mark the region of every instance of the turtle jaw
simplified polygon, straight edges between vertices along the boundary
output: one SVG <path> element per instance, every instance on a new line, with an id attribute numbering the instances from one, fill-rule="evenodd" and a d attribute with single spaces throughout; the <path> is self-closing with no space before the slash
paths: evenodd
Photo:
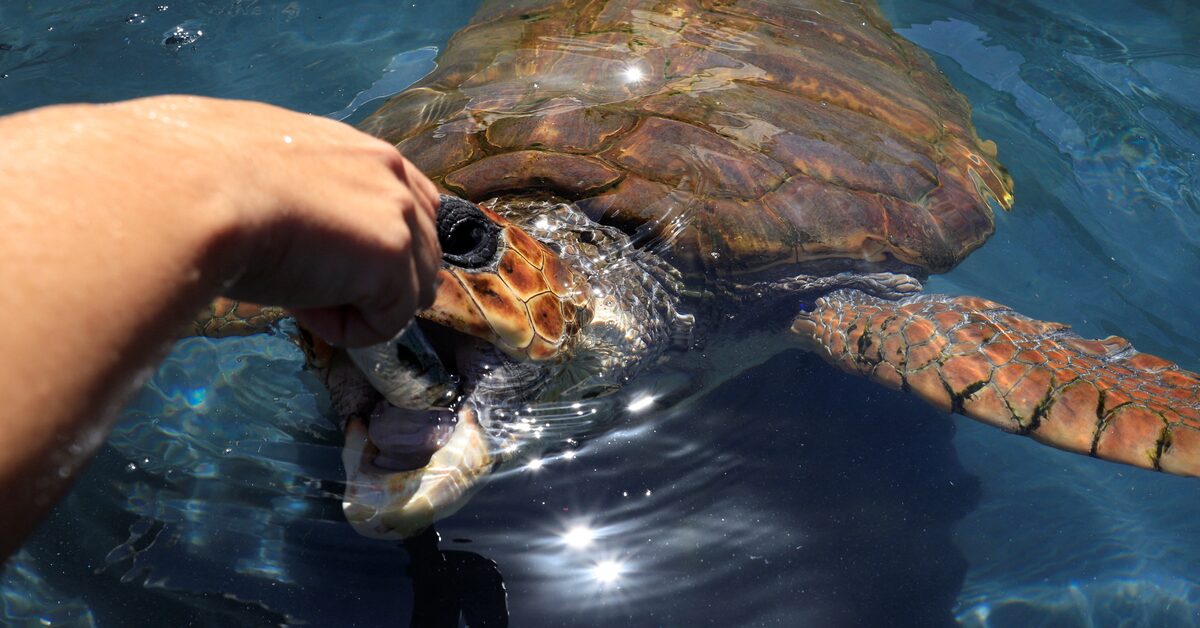
<path id="1" fill-rule="evenodd" d="M 427 465 L 419 468 L 397 471 L 379 467 L 374 464 L 381 451 L 369 438 L 367 425 L 360 417 L 351 418 L 346 426 L 343 456 L 347 479 L 343 502 L 343 511 L 348 521 L 360 534 L 372 538 L 399 540 L 415 536 L 440 519 L 456 512 L 501 460 L 488 433 L 481 425 L 474 409 L 468 407 L 457 411 L 457 422 L 447 442 L 433 452 Z"/>
<path id="2" fill-rule="evenodd" d="M 420 320 L 416 331 L 429 336 L 446 371 L 459 380 L 464 396 L 457 400 L 454 408 L 401 408 L 381 399 L 373 411 L 349 417 L 344 427 L 343 464 L 346 476 L 343 504 L 344 515 L 358 533 L 371 538 L 400 540 L 417 535 L 437 520 L 455 513 L 469 498 L 476 487 L 502 463 L 511 458 L 516 448 L 511 436 L 505 436 L 489 420 L 494 399 L 486 393 L 488 375 L 505 373 L 519 364 L 475 338 Z"/>

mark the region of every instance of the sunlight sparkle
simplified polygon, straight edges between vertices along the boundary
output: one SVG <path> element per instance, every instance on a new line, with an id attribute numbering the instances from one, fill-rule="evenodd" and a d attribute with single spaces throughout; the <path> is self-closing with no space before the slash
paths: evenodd
<path id="1" fill-rule="evenodd" d="M 592 574 L 595 580 L 603 584 L 611 584 L 616 582 L 622 574 L 623 566 L 615 561 L 610 560 L 606 560 L 595 565 L 592 570 Z"/>
<path id="2" fill-rule="evenodd" d="M 591 544 L 595 537 L 594 531 L 585 525 L 577 525 L 572 527 L 561 537 L 564 543 L 568 546 L 577 549 L 583 548 Z"/>
<path id="3" fill-rule="evenodd" d="M 627 410 L 631 412 L 640 412 L 649 408 L 655 401 L 655 397 L 651 395 L 642 395 L 632 400 L 627 406 Z"/>

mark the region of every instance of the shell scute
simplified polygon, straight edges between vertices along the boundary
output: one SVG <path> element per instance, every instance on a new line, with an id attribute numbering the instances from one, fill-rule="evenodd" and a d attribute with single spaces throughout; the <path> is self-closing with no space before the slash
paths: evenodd
<path id="1" fill-rule="evenodd" d="M 779 185 L 787 173 L 773 161 L 744 149 L 725 138 L 692 124 L 661 118 L 648 118 L 632 132 L 619 140 L 603 155 L 605 159 L 630 171 L 642 173 L 661 183 L 693 191 L 700 190 L 711 196 L 734 196 L 742 198 L 758 198 Z"/>
<path id="2" fill-rule="evenodd" d="M 532 115 L 502 117 L 486 129 L 486 138 L 491 147 L 509 150 L 521 150 L 533 148 L 568 153 L 589 154 L 601 150 L 609 140 L 633 127 L 638 117 L 628 112 L 597 107 L 580 107 L 568 99 L 564 99 L 561 112 Z M 552 101 L 545 106 L 552 111 L 557 107 Z"/>
<path id="3" fill-rule="evenodd" d="M 446 175 L 444 181 L 446 186 L 460 191 L 469 200 L 480 201 L 505 191 L 547 188 L 567 196 L 584 196 L 616 183 L 623 174 L 595 157 L 531 150 L 525 150 L 484 157 Z"/>

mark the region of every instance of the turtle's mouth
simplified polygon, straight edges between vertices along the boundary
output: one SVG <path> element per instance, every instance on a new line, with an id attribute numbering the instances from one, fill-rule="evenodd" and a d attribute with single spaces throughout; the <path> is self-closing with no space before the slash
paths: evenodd
<path id="1" fill-rule="evenodd" d="M 407 346 L 419 346 L 425 350 L 416 352 L 405 349 L 397 351 L 397 363 L 390 368 L 391 382 L 376 383 L 378 389 L 398 391 L 378 403 L 367 419 L 367 438 L 377 451 L 372 459 L 363 461 L 379 474 L 418 470 L 427 466 L 435 453 L 449 443 L 457 428 L 461 408 L 471 403 L 471 394 L 478 387 L 480 375 L 497 369 L 511 360 L 495 351 L 487 351 L 482 341 L 429 321 L 418 319 L 407 332 Z"/>
<path id="2" fill-rule="evenodd" d="M 452 400 L 436 394 L 424 407 L 399 407 L 387 399 L 380 401 L 366 418 L 354 417 L 347 422 L 343 457 L 347 478 L 343 506 L 347 519 L 361 533 L 369 537 L 399 539 L 415 535 L 438 519 L 454 513 L 467 499 L 475 487 L 504 459 L 503 444 L 490 433 L 487 424 L 488 410 L 475 398 L 480 376 L 502 366 L 507 358 L 487 348 L 484 342 L 422 319 L 406 333 L 421 336 L 419 343 L 408 337 L 407 346 L 422 346 L 432 353 L 391 352 L 397 358 L 382 369 L 390 379 L 374 385 L 381 391 L 392 390 L 391 398 L 413 404 L 412 384 L 454 389 Z M 436 360 L 437 369 L 430 369 L 430 360 Z"/>
<path id="3" fill-rule="evenodd" d="M 387 343 L 349 351 L 354 363 L 387 402 L 348 422 L 346 429 L 346 515 L 362 534 L 392 538 L 410 536 L 461 506 L 477 483 L 515 453 L 515 437 L 507 424 L 521 406 L 557 393 L 552 387 L 560 382 L 549 375 L 559 372 L 591 317 L 591 300 L 585 275 L 554 250 L 496 212 L 461 199 L 443 195 L 438 214 L 438 234 L 444 255 L 436 300 L 404 333 Z"/>
<path id="4" fill-rule="evenodd" d="M 381 401 L 367 420 L 367 438 L 378 451 L 369 463 L 384 472 L 409 471 L 425 467 L 436 452 L 449 442 L 457 423 L 456 413 L 448 410 L 421 411 L 398 408 Z"/>

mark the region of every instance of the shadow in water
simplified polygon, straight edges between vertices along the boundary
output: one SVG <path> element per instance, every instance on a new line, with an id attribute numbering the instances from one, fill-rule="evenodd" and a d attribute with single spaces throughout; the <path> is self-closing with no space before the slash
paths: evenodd
<path id="1" fill-rule="evenodd" d="M 440 536 L 432 527 L 418 536 L 407 540 L 403 544 L 411 559 L 409 570 L 414 594 L 411 628 L 458 628 L 460 619 L 473 628 L 500 628 L 508 626 L 507 598 L 503 578 L 496 562 L 473 552 L 439 549 Z"/>

